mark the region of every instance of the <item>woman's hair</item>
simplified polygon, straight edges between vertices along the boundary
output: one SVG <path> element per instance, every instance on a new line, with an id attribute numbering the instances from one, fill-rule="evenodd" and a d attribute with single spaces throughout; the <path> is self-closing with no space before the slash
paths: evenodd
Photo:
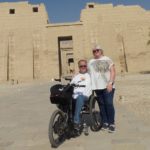
<path id="1" fill-rule="evenodd" d="M 101 54 L 104 55 L 104 53 L 102 49 L 101 50 Z"/>

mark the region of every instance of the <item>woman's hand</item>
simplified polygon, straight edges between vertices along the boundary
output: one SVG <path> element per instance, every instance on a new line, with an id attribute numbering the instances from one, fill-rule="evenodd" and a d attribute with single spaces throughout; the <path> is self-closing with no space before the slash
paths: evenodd
<path id="1" fill-rule="evenodd" d="M 113 87 L 113 85 L 112 84 L 108 84 L 107 87 L 107 91 L 110 92 L 112 91 Z"/>

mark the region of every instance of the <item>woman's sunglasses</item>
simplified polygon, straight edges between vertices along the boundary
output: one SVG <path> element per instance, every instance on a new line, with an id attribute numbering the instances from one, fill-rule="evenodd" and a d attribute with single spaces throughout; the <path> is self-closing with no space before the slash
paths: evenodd
<path id="1" fill-rule="evenodd" d="M 97 49 L 92 51 L 94 52 L 93 53 L 99 52 L 99 50 Z"/>

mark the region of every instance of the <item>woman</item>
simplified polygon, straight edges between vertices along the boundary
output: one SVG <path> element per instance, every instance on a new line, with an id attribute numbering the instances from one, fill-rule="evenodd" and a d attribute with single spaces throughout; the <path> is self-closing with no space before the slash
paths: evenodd
<path id="1" fill-rule="evenodd" d="M 89 61 L 89 70 L 91 78 L 92 88 L 95 92 L 98 97 L 99 102 L 100 106 L 100 116 L 101 114 L 103 124 L 102 129 L 108 129 L 110 133 L 115 131 L 115 111 L 113 103 L 113 99 L 115 90 L 114 86 L 115 76 L 115 67 L 113 61 L 108 57 L 103 55 L 103 49 L 99 46 L 97 46 L 92 49 L 92 50 L 94 58 Z"/>

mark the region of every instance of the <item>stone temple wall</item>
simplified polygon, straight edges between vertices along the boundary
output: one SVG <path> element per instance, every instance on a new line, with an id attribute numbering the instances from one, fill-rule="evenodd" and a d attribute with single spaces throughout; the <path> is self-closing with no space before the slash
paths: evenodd
<path id="1" fill-rule="evenodd" d="M 94 44 L 100 44 L 103 49 L 105 54 L 111 57 L 116 65 L 116 69 L 118 73 L 124 72 L 133 73 L 144 71 L 149 71 L 150 59 L 150 45 L 148 45 L 150 29 L 150 11 L 147 11 L 138 6 L 127 6 L 119 5 L 114 7 L 112 4 L 107 4 L 87 3 L 86 7 L 81 12 L 80 21 L 76 22 L 55 24 L 49 22 L 48 16 L 44 4 L 34 5 L 30 4 L 27 2 L 16 2 L 12 3 L 0 3 L 0 77 L 0 82 L 10 81 L 17 82 L 29 81 L 38 79 L 39 80 L 51 80 L 49 79 L 71 74 L 72 68 L 76 73 L 77 69 L 77 63 L 79 59 L 85 59 L 89 60 L 92 56 L 92 52 L 91 50 Z"/>
<path id="2" fill-rule="evenodd" d="M 123 6 L 121 5 L 113 7 L 113 4 L 100 4 L 88 3 L 85 9 L 82 10 L 81 15 L 81 20 L 84 25 L 84 33 L 86 39 L 85 43 L 88 43 L 86 49 L 92 48 L 93 43 L 100 43 L 104 50 L 105 54 L 112 57 L 115 62 L 117 71 L 119 72 L 124 71 L 133 72 L 137 72 L 150 70 L 149 67 L 150 63 L 149 59 L 150 55 L 150 45 L 147 45 L 147 42 L 150 38 L 148 35 L 150 31 L 150 11 L 147 11 L 142 8 L 138 6 Z M 90 51 L 86 51 L 88 56 Z"/>
<path id="3" fill-rule="evenodd" d="M 19 2 L 17 3 L 0 3 L 0 59 L 0 81 L 6 81 L 13 80 L 16 82 L 18 82 L 35 79 L 40 77 L 41 70 L 41 66 L 43 62 L 43 57 L 45 49 L 45 25 L 46 25 L 48 21 L 48 17 L 46 12 L 45 7 L 43 4 L 37 5 L 30 5 L 26 2 Z"/>

